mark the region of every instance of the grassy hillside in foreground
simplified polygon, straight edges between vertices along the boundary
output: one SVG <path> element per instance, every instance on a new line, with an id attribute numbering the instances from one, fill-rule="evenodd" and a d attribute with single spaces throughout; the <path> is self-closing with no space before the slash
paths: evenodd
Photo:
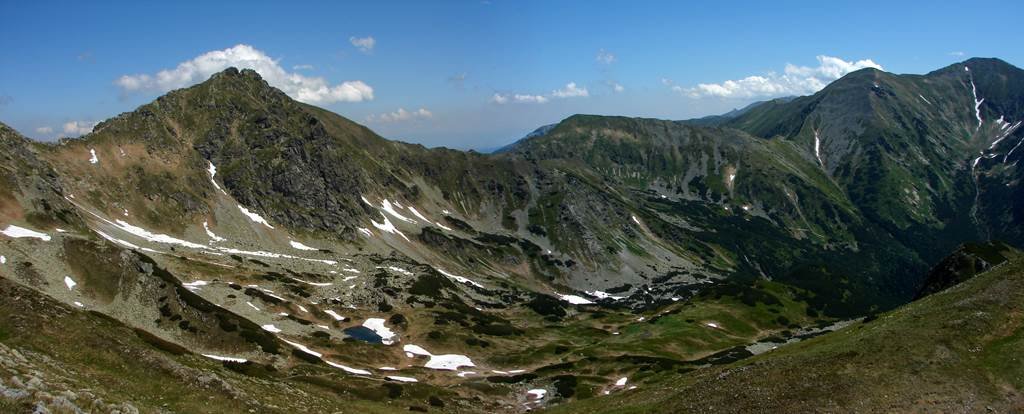
<path id="1" fill-rule="evenodd" d="M 0 278 L 0 413 L 46 412 L 61 413 L 87 412 L 104 413 L 215 413 L 238 412 L 263 413 L 324 412 L 386 413 L 407 411 L 412 407 L 423 409 L 451 396 L 451 392 L 423 384 L 402 384 L 349 376 L 322 364 L 310 365 L 284 372 L 271 365 L 248 363 L 219 363 L 196 355 L 177 345 L 134 330 L 96 312 L 79 311 Z M 445 408 L 446 412 L 478 411 L 450 402 Z"/>
<path id="2" fill-rule="evenodd" d="M 655 413 L 669 412 L 1018 412 L 1024 409 L 1024 267 L 1024 259 L 1016 258 L 950 289 L 930 296 L 863 323 L 720 368 L 695 371 L 687 374 L 672 373 L 646 379 L 635 390 L 614 392 L 610 395 L 554 407 L 549 412 Z"/>

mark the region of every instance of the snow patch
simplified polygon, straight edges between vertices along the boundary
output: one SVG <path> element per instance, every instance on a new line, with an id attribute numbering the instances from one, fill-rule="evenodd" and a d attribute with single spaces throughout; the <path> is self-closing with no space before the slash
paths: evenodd
<path id="1" fill-rule="evenodd" d="M 371 219 L 371 222 L 373 226 L 382 231 L 393 234 L 397 234 L 407 241 L 410 241 L 408 237 L 407 237 L 394 226 L 386 216 L 382 216 L 384 220 L 383 223 L 379 223 Z"/>
<path id="2" fill-rule="evenodd" d="M 140 247 L 133 244 L 129 242 L 112 237 L 101 231 L 96 230 L 96 233 L 102 237 L 110 241 L 124 246 L 133 249 L 140 249 Z"/>
<path id="3" fill-rule="evenodd" d="M 603 291 L 596 290 L 594 291 L 585 291 L 585 293 L 596 298 L 601 299 L 605 299 L 620 300 L 625 297 L 619 296 L 615 296 Z"/>
<path id="4" fill-rule="evenodd" d="M 247 361 L 246 359 L 230 357 L 227 357 L 209 354 L 201 354 L 205 357 L 219 361 L 226 361 L 240 363 L 246 363 Z"/>
<path id="5" fill-rule="evenodd" d="M 143 228 L 132 225 L 122 220 L 115 220 L 114 225 L 123 231 L 152 242 L 181 245 L 182 246 L 197 249 L 203 249 L 208 248 L 208 246 L 179 239 L 163 234 L 155 234 Z"/>
<path id="6" fill-rule="evenodd" d="M 407 276 L 412 276 L 415 274 L 405 269 L 400 268 L 395 266 L 379 266 L 376 268 L 380 269 L 384 269 L 389 270 L 393 272 Z"/>
<path id="7" fill-rule="evenodd" d="M 532 389 L 527 391 L 527 395 L 534 400 L 540 400 L 544 398 L 546 396 L 547 390 L 543 389 Z"/>
<path id="8" fill-rule="evenodd" d="M 412 354 L 410 355 L 427 356 L 432 356 L 432 353 L 431 353 L 420 346 L 414 344 L 410 344 L 403 347 L 403 351 L 407 353 L 407 355 Z"/>
<path id="9" fill-rule="evenodd" d="M 414 378 L 410 377 L 398 376 L 387 376 L 386 379 L 402 382 L 406 382 L 413 383 L 418 382 L 418 380 Z"/>
<path id="10" fill-rule="evenodd" d="M 97 164 L 99 160 L 97 155 L 94 149 L 90 149 L 91 158 L 89 160 L 90 163 L 93 164 Z"/>
<path id="11" fill-rule="evenodd" d="M 439 268 L 435 268 L 438 272 L 445 276 L 449 278 L 457 281 L 464 284 L 469 284 L 475 286 L 484 290 L 484 286 L 472 280 L 465 277 L 456 275 L 449 273 L 444 270 Z"/>
<path id="12" fill-rule="evenodd" d="M 358 228 L 358 231 L 367 237 L 372 237 L 373 235 L 373 233 L 367 228 Z"/>
<path id="13" fill-rule="evenodd" d="M 181 284 L 185 287 L 185 288 L 191 291 L 195 291 L 199 289 L 200 287 L 205 286 L 209 284 L 209 282 L 202 280 L 197 280 L 195 281 Z"/>
<path id="14" fill-rule="evenodd" d="M 814 152 L 815 150 L 815 155 L 821 166 L 824 167 L 823 159 L 822 159 L 820 150 L 821 142 L 819 133 L 816 129 L 814 132 L 815 141 Z"/>
<path id="15" fill-rule="evenodd" d="M 239 210 L 248 217 L 254 222 L 262 224 L 267 227 L 273 229 L 274 227 L 267 222 L 263 217 L 256 213 L 252 212 L 241 205 L 238 205 Z"/>
<path id="16" fill-rule="evenodd" d="M 453 354 L 446 354 L 444 355 L 435 355 L 431 356 L 428 362 L 424 365 L 426 368 L 438 370 L 448 370 L 455 371 L 462 367 L 474 367 L 475 365 L 468 356 Z"/>
<path id="17" fill-rule="evenodd" d="M 220 237 L 213 233 L 210 229 L 207 221 L 204 221 L 203 224 L 204 229 L 207 235 L 210 239 L 211 243 L 225 241 L 226 239 L 222 237 Z"/>
<path id="18" fill-rule="evenodd" d="M 404 216 L 396 211 L 391 203 L 387 199 L 383 199 L 382 204 L 382 209 L 387 213 L 391 215 L 397 219 L 405 222 L 413 224 L 417 223 L 416 221 L 408 218 Z"/>
<path id="19" fill-rule="evenodd" d="M 298 250 L 311 251 L 319 251 L 319 249 L 305 245 L 299 242 L 292 240 L 288 241 L 292 247 Z"/>
<path id="20" fill-rule="evenodd" d="M 78 284 L 70 277 L 65 275 L 64 282 L 69 290 L 71 290 Z"/>
<path id="21" fill-rule="evenodd" d="M 1016 145 L 1008 152 L 1004 158 L 1003 163 L 1005 163 L 1008 159 L 1011 154 L 1015 151 L 1023 144 L 1024 144 L 1024 138 L 1022 138 L 1018 143 L 1017 145 Z"/>
<path id="22" fill-rule="evenodd" d="M 226 191 L 221 188 L 215 180 L 215 177 L 217 169 L 212 162 L 208 161 L 208 171 L 210 175 L 210 180 L 214 187 L 219 191 L 225 195 L 227 195 Z"/>
<path id="23" fill-rule="evenodd" d="M 351 374 L 369 376 L 373 374 L 366 370 L 353 368 L 340 364 L 325 360 L 324 360 L 327 364 L 333 367 L 341 369 Z"/>
<path id="24" fill-rule="evenodd" d="M 424 367 L 437 370 L 448 370 L 455 371 L 462 367 L 474 367 L 475 365 L 468 356 L 453 354 L 435 355 L 417 345 L 410 344 L 403 347 L 403 351 L 408 355 L 423 356 L 430 357 Z"/>
<path id="25" fill-rule="evenodd" d="M 277 328 L 275 325 L 271 324 L 265 324 L 267 325 L 262 325 L 261 328 L 269 332 L 274 333 L 278 333 L 282 332 L 281 329 Z"/>
<path id="26" fill-rule="evenodd" d="M 304 280 L 292 277 L 292 279 L 305 284 L 322 287 L 334 285 L 331 283 L 312 282 Z"/>
<path id="27" fill-rule="evenodd" d="M 324 312 L 329 315 L 337 321 L 342 321 L 346 318 L 332 310 L 325 310 Z"/>
<path id="28" fill-rule="evenodd" d="M 323 354 L 312 350 L 306 346 L 298 343 L 279 338 L 284 342 L 292 346 L 301 351 L 318 358 L 322 358 Z"/>
<path id="29" fill-rule="evenodd" d="M 429 223 L 431 221 L 425 217 L 412 206 L 409 206 L 408 209 L 414 216 L 425 222 Z"/>
<path id="30" fill-rule="evenodd" d="M 978 125 L 976 130 L 981 128 L 983 121 L 981 116 L 980 107 L 983 102 L 984 102 L 984 98 L 979 100 L 977 94 L 976 88 L 972 77 L 970 82 L 972 89 L 972 93 L 974 97 L 975 107 L 975 114 L 978 121 Z"/>
<path id="31" fill-rule="evenodd" d="M 45 241 L 50 241 L 52 237 L 47 234 L 31 230 L 14 225 L 9 225 L 3 230 L 0 233 L 13 238 L 36 238 Z"/>
<path id="32" fill-rule="evenodd" d="M 580 296 L 568 294 L 557 294 L 560 299 L 574 305 L 582 305 L 593 304 L 594 302 Z"/>
<path id="33" fill-rule="evenodd" d="M 396 335 L 392 330 L 384 325 L 385 320 L 381 318 L 369 318 L 364 321 L 363 326 L 373 331 L 382 338 L 382 343 L 385 345 L 390 345 L 394 343 L 393 339 Z"/>
<path id="34" fill-rule="evenodd" d="M 337 261 L 324 259 L 316 259 L 300 257 L 284 254 L 261 251 L 251 251 L 229 248 L 217 247 L 216 249 L 221 252 L 229 254 L 235 254 L 252 256 L 274 258 L 284 258 L 308 261 L 321 263 L 332 266 L 337 265 Z"/>

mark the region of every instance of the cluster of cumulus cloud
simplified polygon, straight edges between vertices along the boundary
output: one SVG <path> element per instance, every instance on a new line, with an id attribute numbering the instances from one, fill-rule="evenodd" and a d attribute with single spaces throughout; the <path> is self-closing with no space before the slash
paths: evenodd
<path id="1" fill-rule="evenodd" d="M 496 93 L 491 97 L 491 102 L 498 104 L 515 103 L 546 103 L 552 98 L 588 97 L 589 95 L 587 88 L 578 86 L 575 82 L 569 82 L 564 88 L 557 89 L 546 95 L 517 94 L 506 94 Z"/>
<path id="2" fill-rule="evenodd" d="M 230 48 L 207 52 L 192 59 L 178 64 L 175 68 L 162 70 L 154 74 L 123 75 L 115 81 L 116 85 L 126 92 L 152 91 L 163 92 L 192 85 L 204 81 L 212 75 L 229 67 L 254 70 L 271 85 L 280 89 L 293 98 L 302 102 L 313 104 L 325 104 L 337 102 L 357 102 L 373 100 L 373 88 L 359 80 L 347 81 L 333 85 L 328 83 L 324 78 L 309 76 L 287 71 L 279 65 L 279 61 L 270 57 L 264 52 L 249 45 L 240 44 Z M 372 37 L 362 43 L 370 50 L 373 46 Z"/>
<path id="3" fill-rule="evenodd" d="M 375 115 L 371 115 L 367 117 L 367 122 L 390 123 L 429 119 L 433 118 L 433 113 L 423 107 L 413 111 L 408 111 L 403 108 L 399 108 L 397 111 Z"/>
<path id="4" fill-rule="evenodd" d="M 719 83 L 702 83 L 690 88 L 674 85 L 668 79 L 662 81 L 674 91 L 693 98 L 715 97 L 720 98 L 749 98 L 805 95 L 812 94 L 822 89 L 829 83 L 851 72 L 866 68 L 872 68 L 883 70 L 882 66 L 869 59 L 850 61 L 820 54 L 817 58 L 819 64 L 815 67 L 801 66 L 787 64 L 783 73 L 770 73 L 762 76 L 756 75 L 734 80 L 729 80 Z"/>
<path id="5" fill-rule="evenodd" d="M 83 121 L 70 121 L 63 124 L 62 131 L 58 136 L 77 137 L 91 132 L 98 123 L 99 122 Z M 49 126 L 35 128 L 35 132 L 43 136 L 51 136 L 54 132 L 54 128 Z"/>

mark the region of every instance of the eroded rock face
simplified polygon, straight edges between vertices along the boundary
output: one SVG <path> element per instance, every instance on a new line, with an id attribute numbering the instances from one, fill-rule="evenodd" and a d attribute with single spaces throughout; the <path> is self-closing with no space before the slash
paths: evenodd
<path id="1" fill-rule="evenodd" d="M 30 223 L 42 227 L 56 226 L 79 227 L 84 225 L 81 218 L 72 206 L 63 198 L 66 194 L 61 182 L 59 174 L 45 161 L 41 159 L 30 141 L 6 125 L 0 123 L 0 164 L 0 178 L 0 208 L 9 219 L 24 219 Z"/>

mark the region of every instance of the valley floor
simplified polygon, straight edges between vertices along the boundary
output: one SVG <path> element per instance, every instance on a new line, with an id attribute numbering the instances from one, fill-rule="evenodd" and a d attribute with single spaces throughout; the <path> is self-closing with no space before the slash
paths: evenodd
<path id="1" fill-rule="evenodd" d="M 1024 262 L 1018 258 L 950 289 L 839 331 L 786 347 L 727 366 L 684 373 L 668 373 L 649 379 L 650 385 L 607 398 L 584 400 L 551 408 L 550 412 L 652 413 L 701 412 L 713 413 L 740 412 L 1019 412 L 1024 409 Z"/>

